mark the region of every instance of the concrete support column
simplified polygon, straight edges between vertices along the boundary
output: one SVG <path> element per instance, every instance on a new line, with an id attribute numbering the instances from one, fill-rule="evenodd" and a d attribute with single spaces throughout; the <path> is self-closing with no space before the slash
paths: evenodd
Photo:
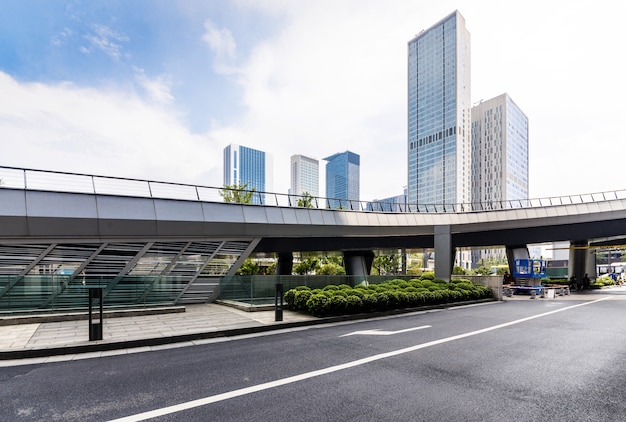
<path id="1" fill-rule="evenodd" d="M 435 226 L 434 231 L 435 263 L 435 278 L 441 279 L 449 282 L 450 280 L 454 263 L 455 251 L 452 242 L 451 229 L 449 225 L 443 226 Z"/>
<path id="2" fill-rule="evenodd" d="M 592 251 L 591 249 L 587 248 L 586 261 L 586 272 L 591 280 L 596 280 L 597 276 L 596 255 Z"/>
<path id="3" fill-rule="evenodd" d="M 588 240 L 578 240 L 576 241 L 570 241 L 570 247 L 568 269 L 568 278 L 574 274 L 579 282 L 587 272 L 587 260 L 589 252 L 588 247 Z"/>
<path id="4" fill-rule="evenodd" d="M 406 275 L 407 271 L 407 255 L 406 250 L 407 249 L 403 248 L 401 250 L 401 274 Z"/>
<path id="5" fill-rule="evenodd" d="M 290 252 L 282 252 L 278 254 L 278 260 L 276 270 L 276 275 L 291 275 L 293 268 L 293 254 Z"/>
<path id="6" fill-rule="evenodd" d="M 367 276 L 370 274 L 374 257 L 374 251 L 344 251 L 344 262 L 347 275 L 354 276 Z"/>
<path id="7" fill-rule="evenodd" d="M 508 245 L 505 247 L 506 251 L 507 260 L 509 268 L 509 274 L 514 274 L 514 259 L 530 259 L 530 256 L 527 245 Z"/>

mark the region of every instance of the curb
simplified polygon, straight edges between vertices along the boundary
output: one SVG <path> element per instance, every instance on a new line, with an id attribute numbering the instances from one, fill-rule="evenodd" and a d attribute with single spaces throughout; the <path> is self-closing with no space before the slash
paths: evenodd
<path id="1" fill-rule="evenodd" d="M 9 351 L 0 352 L 0 361 L 7 360 L 48 357 L 61 355 L 99 352 L 130 348 L 147 347 L 208 339 L 228 337 L 286 329 L 349 321 L 364 320 L 385 316 L 401 315 L 414 312 L 452 308 L 461 306 L 495 302 L 500 302 L 494 299 L 483 299 L 473 301 L 459 302 L 410 308 L 399 309 L 387 311 L 327 317 L 304 321 L 281 323 L 276 324 L 197 333 L 145 339 L 106 342 L 80 345 Z"/>

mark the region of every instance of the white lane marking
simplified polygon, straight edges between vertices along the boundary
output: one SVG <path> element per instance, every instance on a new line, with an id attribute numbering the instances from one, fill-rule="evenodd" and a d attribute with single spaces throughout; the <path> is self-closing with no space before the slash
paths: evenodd
<path id="1" fill-rule="evenodd" d="M 380 335 L 384 336 L 404 333 L 408 332 L 432 327 L 429 325 L 422 326 L 416 327 L 395 331 L 384 331 L 379 329 L 369 330 L 357 331 L 339 336 L 339 337 L 343 337 L 355 335 Z"/>
<path id="2" fill-rule="evenodd" d="M 504 323 L 474 331 L 445 338 L 384 353 L 379 354 L 349 362 L 277 380 L 219 394 L 174 405 L 109 421 L 110 422 L 137 422 L 202 406 L 269 389 L 289 384 L 354 367 L 430 347 L 485 333 L 568 310 L 602 301 L 610 298 L 602 298 L 597 300 L 583 303 Z"/>

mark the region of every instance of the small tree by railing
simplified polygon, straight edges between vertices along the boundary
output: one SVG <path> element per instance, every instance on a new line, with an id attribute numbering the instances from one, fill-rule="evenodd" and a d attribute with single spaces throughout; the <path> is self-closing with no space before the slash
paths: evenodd
<path id="1" fill-rule="evenodd" d="M 224 202 L 233 203 L 250 204 L 256 191 L 256 188 L 248 188 L 249 183 L 239 184 L 236 183 L 231 185 L 225 185 L 223 189 L 220 190 L 219 194 L 224 200 Z"/>

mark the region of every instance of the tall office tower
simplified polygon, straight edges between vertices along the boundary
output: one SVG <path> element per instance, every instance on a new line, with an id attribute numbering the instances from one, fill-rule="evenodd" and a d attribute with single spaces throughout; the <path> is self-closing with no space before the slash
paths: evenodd
<path id="1" fill-rule="evenodd" d="M 472 109 L 472 201 L 479 203 L 493 203 L 493 207 L 501 207 L 501 201 L 528 199 L 529 191 L 529 139 L 528 118 L 506 93 L 492 99 L 481 102 Z M 506 208 L 507 204 L 502 203 Z"/>
<path id="2" fill-rule="evenodd" d="M 273 188 L 273 179 L 272 174 L 273 170 L 272 159 L 271 155 L 264 152 L 243 146 L 231 144 L 224 148 L 224 185 L 243 184 L 248 184 L 248 188 L 255 188 L 257 192 L 270 192 Z M 258 203 L 264 201 L 264 195 L 254 197 L 253 202 Z"/>
<path id="3" fill-rule="evenodd" d="M 347 207 L 347 203 L 338 200 L 353 200 L 358 201 L 360 196 L 360 155 L 347 151 L 342 153 L 337 153 L 323 159 L 328 162 L 326 166 L 326 197 L 330 198 L 327 205 L 331 208 L 336 208 Z"/>
<path id="4" fill-rule="evenodd" d="M 319 164 L 318 160 L 301 155 L 293 155 L 291 158 L 291 187 L 289 192 L 290 194 L 299 196 L 306 192 L 315 197 L 319 196 Z"/>
<path id="5" fill-rule="evenodd" d="M 517 206 L 514 200 L 527 200 L 529 195 L 529 139 L 528 118 L 506 93 L 486 101 L 482 101 L 472 108 L 472 202 L 493 208 Z M 486 249 L 474 252 L 472 260 L 475 264 L 500 261 L 507 257 L 503 249 Z"/>
<path id="6" fill-rule="evenodd" d="M 428 29 L 422 31 L 408 43 L 408 204 L 447 204 L 469 202 L 471 197 L 471 150 L 470 129 L 471 125 L 470 68 L 470 35 L 465 26 L 465 18 L 457 10 Z"/>

